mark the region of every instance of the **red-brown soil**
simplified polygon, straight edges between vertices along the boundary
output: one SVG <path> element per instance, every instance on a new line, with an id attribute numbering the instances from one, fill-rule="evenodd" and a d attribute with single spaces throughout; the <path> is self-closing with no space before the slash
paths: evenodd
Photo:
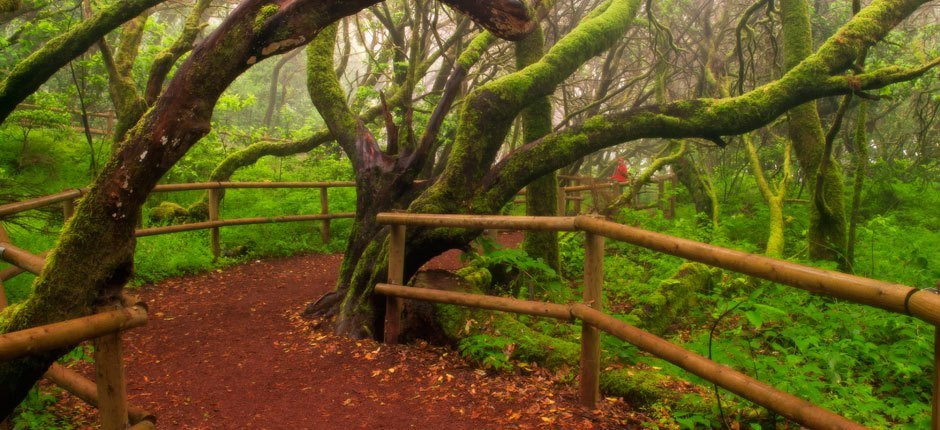
<path id="1" fill-rule="evenodd" d="M 174 279 L 140 289 L 139 294 L 150 306 L 150 322 L 144 327 L 132 330 L 125 336 L 127 377 L 130 402 L 157 415 L 159 429 L 452 429 L 561 428 L 576 429 L 632 427 L 641 418 L 620 400 L 605 399 L 596 412 L 578 406 L 575 385 L 556 382 L 556 377 L 541 369 L 526 375 L 490 375 L 465 363 L 452 349 L 419 344 L 389 346 L 369 340 L 353 340 L 332 335 L 324 325 L 297 317 L 307 303 L 332 289 L 341 259 L 340 255 L 309 255 L 255 262 L 210 273 Z M 76 412 L 75 400 L 65 400 L 59 411 L 86 420 L 95 420 L 93 411 Z M 449 253 L 431 265 L 435 267 L 452 267 L 460 261 Z M 518 242 L 518 238 L 507 235 L 506 242 Z"/>

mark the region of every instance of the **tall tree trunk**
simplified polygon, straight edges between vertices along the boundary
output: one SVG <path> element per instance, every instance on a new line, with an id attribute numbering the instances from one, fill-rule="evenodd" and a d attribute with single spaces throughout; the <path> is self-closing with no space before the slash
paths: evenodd
<path id="1" fill-rule="evenodd" d="M 746 133 L 742 137 L 747 151 L 752 172 L 761 194 L 768 206 L 769 211 L 768 230 L 768 238 L 764 254 L 771 257 L 779 258 L 783 256 L 785 243 L 784 228 L 784 215 L 783 211 L 787 187 L 790 175 L 790 155 L 791 145 L 787 145 L 785 151 L 782 177 L 776 186 L 771 186 L 764 171 L 751 135 Z"/>
<path id="2" fill-rule="evenodd" d="M 530 216 L 558 216 L 558 182 L 556 173 L 553 172 L 534 181 L 527 186 L 526 203 L 526 214 Z M 533 103 L 522 111 L 523 141 L 527 143 L 537 140 L 552 131 L 552 106 L 548 97 L 543 97 Z M 540 258 L 556 271 L 560 273 L 560 257 L 557 232 L 549 231 L 526 231 L 524 235 L 523 248 L 532 258 Z M 517 69 L 521 70 L 542 58 L 544 49 L 544 37 L 540 26 L 522 41 L 516 42 L 515 51 Z"/>
<path id="3" fill-rule="evenodd" d="M 286 64 L 300 53 L 301 49 L 296 49 L 296 50 L 284 56 L 276 63 L 272 72 L 269 91 L 268 100 L 264 121 L 264 126 L 270 128 L 277 105 L 278 85 L 280 82 L 280 77 L 281 71 Z"/>
<path id="4" fill-rule="evenodd" d="M 713 229 L 717 229 L 719 221 L 719 202 L 712 182 L 706 171 L 702 161 L 696 161 L 692 156 L 697 153 L 695 146 L 691 146 L 673 165 L 677 178 L 683 185 L 689 193 L 695 207 L 696 212 L 706 214 Z"/>
<path id="5" fill-rule="evenodd" d="M 813 194 L 810 207 L 810 225 L 807 234 L 810 258 L 834 261 L 843 269 L 848 269 L 846 247 L 846 225 L 842 176 L 840 167 L 830 154 L 825 154 L 825 138 L 815 101 L 798 106 L 789 111 L 789 134 L 802 172 L 803 180 L 807 182 Z M 783 46 L 786 69 L 792 69 L 813 52 L 813 41 L 808 0 L 780 0 L 783 23 Z M 814 183 L 821 179 L 821 184 Z"/>
<path id="6" fill-rule="evenodd" d="M 866 127 L 867 117 L 867 101 L 861 100 L 859 104 L 856 126 L 853 143 L 855 166 L 849 228 L 847 250 L 847 259 L 850 266 L 854 268 L 856 239 L 862 191 L 869 161 L 868 144 L 868 140 Z"/>

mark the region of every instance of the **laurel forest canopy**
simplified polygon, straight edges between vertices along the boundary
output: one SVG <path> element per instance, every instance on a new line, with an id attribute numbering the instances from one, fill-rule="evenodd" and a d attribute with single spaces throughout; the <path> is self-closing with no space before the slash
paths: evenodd
<path id="1" fill-rule="evenodd" d="M 1 219 L 14 241 L 51 249 L 39 277 L 7 285 L 12 305 L 0 313 L 2 334 L 87 315 L 129 286 L 260 257 L 314 251 L 344 253 L 334 292 L 309 299 L 304 316 L 329 318 L 336 333 L 356 338 L 382 336 L 385 298 L 372 290 L 387 277 L 389 228 L 376 222 L 378 212 L 558 215 L 560 187 L 618 179 L 623 186 L 584 193 L 576 206 L 615 220 L 684 237 L 925 288 L 940 277 L 936 208 L 940 201 L 940 154 L 939 3 L 923 0 L 822 1 L 606 0 L 171 0 L 0 0 L 0 204 L 77 187 L 89 187 L 68 223 L 52 212 Z M 930 343 L 925 327 L 863 309 L 629 247 L 612 245 L 607 258 L 607 308 L 623 319 L 711 354 L 738 368 L 778 381 L 802 381 L 782 388 L 875 426 L 920 425 L 928 420 Z M 356 213 L 352 221 L 335 223 L 333 242 L 319 243 L 303 227 L 252 227 L 225 234 L 226 254 L 217 262 L 205 253 L 203 231 L 184 236 L 134 239 L 138 222 L 179 223 L 205 213 L 206 194 L 152 195 L 156 184 L 233 180 L 354 180 L 356 193 L 334 193 L 332 206 Z M 498 248 L 478 231 L 424 227 L 407 229 L 405 279 L 412 280 L 424 264 L 451 248 L 472 256 L 458 275 L 483 292 L 567 300 L 576 296 L 583 252 L 578 238 L 551 232 L 526 232 L 520 250 Z M 496 370 L 511 371 L 524 361 L 557 368 L 577 364 L 576 332 L 553 323 L 524 324 L 512 317 L 444 308 L 409 328 L 414 337 L 434 333 L 458 345 L 464 357 Z M 741 401 L 723 405 L 708 395 L 693 402 L 663 387 L 679 371 L 652 372 L 635 349 L 606 343 L 602 389 L 640 407 L 666 404 L 663 421 L 691 427 L 731 420 L 767 425 L 775 416 Z M 0 363 L 0 417 L 12 414 L 47 368 L 70 348 Z M 227 192 L 223 202 L 234 213 L 269 216 L 310 206 L 317 197 L 260 193 L 250 200 Z M 867 323 L 877 340 L 863 341 L 846 329 Z M 649 203 L 675 199 L 675 211 L 658 211 Z M 818 326 L 798 329 L 788 322 L 810 317 Z M 718 326 L 739 339 L 715 339 Z M 836 380 L 835 387 L 817 385 L 819 379 Z M 514 199 L 525 189 L 524 208 Z"/>

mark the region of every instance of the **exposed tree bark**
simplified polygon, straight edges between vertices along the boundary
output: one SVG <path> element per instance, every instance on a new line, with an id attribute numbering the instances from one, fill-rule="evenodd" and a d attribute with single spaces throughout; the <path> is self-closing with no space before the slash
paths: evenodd
<path id="1" fill-rule="evenodd" d="M 638 0 L 616 0 L 601 8 L 558 43 L 537 62 L 521 70 L 488 83 L 473 92 L 464 100 L 454 145 L 441 177 L 410 204 L 409 210 L 417 212 L 444 213 L 466 210 L 476 213 L 494 213 L 507 201 L 475 201 L 475 192 L 487 169 L 492 163 L 514 119 L 532 103 L 551 94 L 558 85 L 586 61 L 602 52 L 617 41 L 632 21 L 638 7 Z M 338 312 L 336 331 L 356 337 L 379 333 L 382 315 L 376 311 L 372 290 L 375 283 L 384 281 L 387 264 L 384 231 L 374 225 L 374 211 L 381 206 L 371 205 L 366 207 L 361 220 L 358 214 L 341 273 L 338 289 L 309 310 L 323 312 Z M 410 229 L 408 236 L 409 249 L 406 258 L 405 278 L 409 278 L 423 262 L 448 249 L 465 246 L 479 231 L 453 231 L 443 232 L 430 229 Z M 363 169 L 357 166 L 358 199 L 364 198 L 362 175 Z M 378 232 L 371 241 L 359 244 L 357 238 L 372 232 Z M 330 127 L 340 144 L 345 146 L 336 131 Z M 345 128 L 351 129 L 354 124 L 347 121 Z M 356 207 L 364 208 L 360 199 Z M 401 201 L 406 206 L 410 199 Z"/>
<path id="2" fill-rule="evenodd" d="M 33 93 L 56 72 L 72 60 L 85 52 L 107 34 L 125 22 L 139 15 L 150 7 L 161 3 L 165 0 L 127 0 L 113 4 L 64 34 L 49 41 L 27 58 L 17 64 L 6 78 L 0 81 L 0 123 L 4 122 L 17 105 Z"/>
<path id="3" fill-rule="evenodd" d="M 686 100 L 592 117 L 579 126 L 550 134 L 513 152 L 493 166 L 494 159 L 516 116 L 535 101 L 552 93 L 558 84 L 589 59 L 613 45 L 628 27 L 638 7 L 638 1 L 614 0 L 596 10 L 565 37 L 558 41 L 538 63 L 480 86 L 465 98 L 453 149 L 439 178 L 409 204 L 409 211 L 421 213 L 495 213 L 521 189 L 533 181 L 599 149 L 641 138 L 703 138 L 722 143 L 721 136 L 739 134 L 764 126 L 792 108 L 813 99 L 879 87 L 919 76 L 940 60 L 909 69 L 891 67 L 848 77 L 840 74 L 849 68 L 858 51 L 880 39 L 924 0 L 878 0 L 853 19 L 813 55 L 779 79 L 736 98 Z M 353 238 L 364 232 L 378 232 L 368 244 L 359 244 L 346 255 L 338 289 L 307 310 L 338 314 L 336 331 L 356 337 L 379 333 L 382 316 L 371 293 L 374 285 L 385 280 L 387 247 L 385 234 L 370 219 L 358 219 Z M 406 280 L 427 260 L 448 249 L 463 247 L 480 232 L 449 229 L 411 228 L 408 235 L 405 275 Z M 368 138 L 360 138 L 364 149 L 373 147 Z M 349 120 L 343 128 L 355 131 L 355 121 Z M 355 133 L 349 132 L 349 139 L 355 141 Z M 376 190 L 369 183 L 366 190 Z"/>

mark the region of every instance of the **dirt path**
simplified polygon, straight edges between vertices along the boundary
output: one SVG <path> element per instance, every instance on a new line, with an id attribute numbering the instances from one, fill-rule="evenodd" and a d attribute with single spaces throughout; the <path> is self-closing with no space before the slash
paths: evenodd
<path id="1" fill-rule="evenodd" d="M 606 400 L 598 412 L 577 407 L 576 390 L 572 385 L 554 383 L 552 376 L 541 370 L 526 376 L 489 375 L 464 363 L 453 350 L 420 344 L 391 347 L 371 341 L 356 341 L 331 335 L 317 324 L 297 317 L 306 302 L 332 289 L 342 256 L 334 255 L 312 255 L 254 262 L 215 272 L 170 280 L 144 288 L 138 293 L 151 307 L 149 325 L 129 332 L 126 338 L 128 389 L 131 403 L 156 413 L 160 429 L 345 429 L 349 428 L 412 429 L 549 428 L 618 428 L 630 424 L 633 416 L 622 402 Z M 452 266 L 457 257 L 446 254 L 434 267 Z"/>

